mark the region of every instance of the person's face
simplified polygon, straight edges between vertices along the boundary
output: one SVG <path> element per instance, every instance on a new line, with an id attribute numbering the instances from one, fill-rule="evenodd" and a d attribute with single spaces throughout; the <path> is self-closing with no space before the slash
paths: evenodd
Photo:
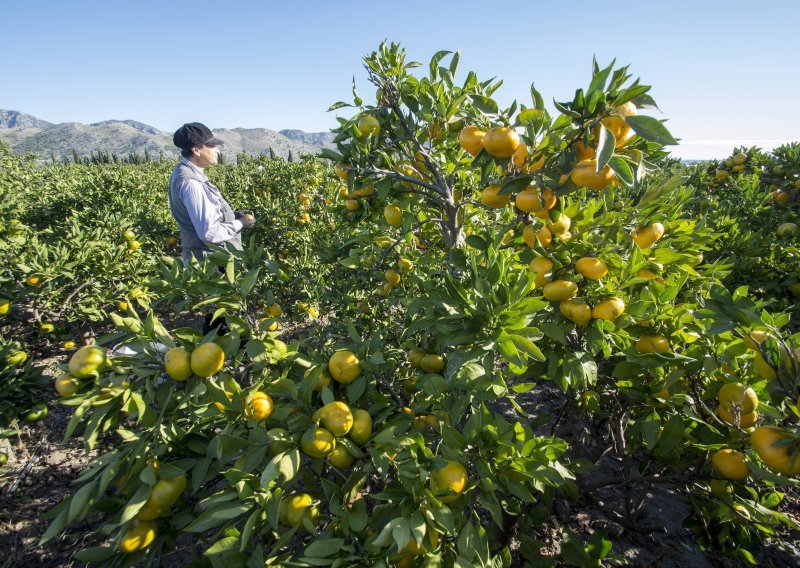
<path id="1" fill-rule="evenodd" d="M 194 161 L 199 167 L 204 168 L 217 163 L 220 151 L 220 149 L 213 145 L 203 145 L 205 146 L 193 148 Z"/>

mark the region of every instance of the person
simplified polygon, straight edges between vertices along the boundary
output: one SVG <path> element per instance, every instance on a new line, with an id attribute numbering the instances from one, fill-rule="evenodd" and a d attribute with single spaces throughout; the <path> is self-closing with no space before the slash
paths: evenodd
<path id="1" fill-rule="evenodd" d="M 254 226 L 255 219 L 251 211 L 233 211 L 216 186 L 210 183 L 204 172 L 205 168 L 218 162 L 222 141 L 214 136 L 211 130 L 201 123 L 193 122 L 179 127 L 173 135 L 173 142 L 181 151 L 181 158 L 171 174 L 169 185 L 169 199 L 171 211 L 178 225 L 181 234 L 182 256 L 184 263 L 189 264 L 194 256 L 200 263 L 212 252 L 207 243 L 231 249 L 242 250 L 241 230 Z"/>
<path id="2" fill-rule="evenodd" d="M 242 250 L 241 231 L 254 225 L 255 219 L 251 211 L 233 211 L 216 186 L 210 183 L 204 172 L 205 168 L 218 162 L 222 141 L 214 136 L 211 130 L 201 123 L 194 122 L 182 125 L 173 135 L 173 142 L 181 151 L 181 159 L 174 169 L 169 180 L 169 199 L 171 211 L 179 227 L 181 238 L 183 262 L 188 265 L 194 257 L 200 262 L 212 252 L 207 243 L 223 246 L 228 249 Z M 213 319 L 211 314 L 206 314 L 202 331 L 204 335 L 214 328 L 219 335 L 225 335 L 228 329 L 225 317 Z"/>

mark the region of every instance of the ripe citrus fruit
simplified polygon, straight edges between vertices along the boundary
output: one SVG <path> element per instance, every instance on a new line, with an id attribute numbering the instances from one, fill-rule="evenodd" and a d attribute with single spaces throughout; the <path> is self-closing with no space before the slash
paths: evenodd
<path id="1" fill-rule="evenodd" d="M 561 301 L 569 299 L 575 296 L 578 291 L 578 287 L 575 282 L 564 280 L 557 280 L 543 285 L 543 294 L 545 298 L 551 301 Z"/>
<path id="2" fill-rule="evenodd" d="M 767 332 L 760 330 L 753 330 L 748 334 L 744 336 L 743 341 L 746 346 L 751 349 L 758 351 L 761 343 L 766 340 L 770 336 Z"/>
<path id="3" fill-rule="evenodd" d="M 73 377 L 81 379 L 91 377 L 93 373 L 97 372 L 106 362 L 106 353 L 105 349 L 96 345 L 88 345 L 82 347 L 72 355 L 68 365 L 69 372 Z"/>
<path id="4" fill-rule="evenodd" d="M 720 403 L 720 407 L 729 413 L 733 414 L 735 408 L 739 410 L 740 414 L 745 415 L 754 412 L 758 406 L 758 398 L 754 390 L 740 382 L 728 383 L 721 387 L 718 394 L 718 398 Z"/>
<path id="5" fill-rule="evenodd" d="M 156 523 L 152 521 L 143 522 L 137 521 L 124 535 L 119 545 L 119 549 L 125 553 L 130 553 L 145 549 L 152 543 L 156 535 Z"/>
<path id="6" fill-rule="evenodd" d="M 497 127 L 488 130 L 483 138 L 483 147 L 491 156 L 502 158 L 509 158 L 513 156 L 520 144 L 520 137 L 514 129 L 506 127 Z"/>
<path id="7" fill-rule="evenodd" d="M 187 381 L 192 375 L 192 371 L 190 361 L 191 357 L 189 353 L 181 347 L 174 347 L 165 354 L 164 359 L 165 370 L 168 376 L 177 381 Z"/>
<path id="8" fill-rule="evenodd" d="M 212 376 L 221 370 L 225 361 L 225 355 L 223 349 L 218 345 L 214 343 L 203 343 L 195 348 L 191 353 L 190 358 L 190 366 L 193 373 L 198 376 L 206 378 Z"/>
<path id="9" fill-rule="evenodd" d="M 534 283 L 536 287 L 542 287 L 550 281 L 548 275 L 552 269 L 553 265 L 552 261 L 545 257 L 538 257 L 531 260 L 528 267 L 528 271 L 535 274 Z"/>
<path id="10" fill-rule="evenodd" d="M 342 350 L 333 354 L 329 360 L 328 369 L 333 379 L 340 383 L 346 384 L 351 383 L 361 374 L 361 367 L 359 359 L 354 352 L 347 350 Z"/>
<path id="11" fill-rule="evenodd" d="M 618 297 L 613 297 L 602 301 L 592 309 L 592 317 L 595 319 L 601 319 L 609 321 L 615 321 L 618 317 L 624 313 L 625 307 L 624 301 Z"/>
<path id="12" fill-rule="evenodd" d="M 437 498 L 444 503 L 449 503 L 454 501 L 459 498 L 466 488 L 468 480 L 467 472 L 464 466 L 459 462 L 452 460 L 448 460 L 447 464 L 443 467 L 433 471 L 430 478 L 430 485 L 431 491 L 435 494 L 445 491 L 449 489 L 455 492 L 455 496 L 451 494 L 439 497 Z"/>
<path id="13" fill-rule="evenodd" d="M 548 222 L 547 227 L 551 234 L 557 236 L 566 234 L 568 232 L 571 225 L 571 220 L 566 214 L 560 213 L 556 222 Z"/>
<path id="14" fill-rule="evenodd" d="M 787 475 L 800 475 L 800 447 L 796 444 L 783 445 L 793 439 L 789 433 L 777 427 L 763 426 L 755 429 L 750 436 L 750 443 L 754 450 L 769 469 L 775 472 Z"/>
<path id="15" fill-rule="evenodd" d="M 585 303 L 577 303 L 570 299 L 559 302 L 559 307 L 560 311 L 565 318 L 580 326 L 585 326 L 592 320 L 592 309 Z"/>
<path id="16" fill-rule="evenodd" d="M 525 189 L 518 193 L 515 198 L 515 203 L 516 207 L 525 212 L 532 212 L 542 210 L 542 201 L 536 186 L 530 185 Z"/>
<path id="17" fill-rule="evenodd" d="M 590 189 L 599 190 L 603 189 L 609 186 L 616 178 L 615 174 L 608 165 L 598 172 L 596 171 L 598 162 L 594 159 L 587 159 L 578 162 L 570 174 L 570 178 L 574 184 L 580 187 L 586 187 Z"/>
<path id="18" fill-rule="evenodd" d="M 333 450 L 336 444 L 334 434 L 323 428 L 317 428 L 315 429 L 306 431 L 301 438 L 300 443 L 300 447 L 303 452 L 312 457 L 319 458 L 327 457 Z"/>
<path id="19" fill-rule="evenodd" d="M 372 433 L 372 424 L 371 415 L 366 410 L 358 409 L 353 412 L 353 424 L 348 434 L 348 437 L 357 444 L 362 445 L 368 441 Z"/>
<path id="20" fill-rule="evenodd" d="M 577 272 L 586 278 L 592 280 L 598 280 L 604 277 L 608 273 L 608 268 L 604 261 L 597 258 L 589 257 L 584 257 L 579 259 L 575 263 L 575 268 Z"/>
<path id="21" fill-rule="evenodd" d="M 250 404 L 250 414 L 253 419 L 258 422 L 262 422 L 269 419 L 274 409 L 274 403 L 272 398 L 267 393 L 260 391 L 256 391 L 253 395 Z"/>
<path id="22" fill-rule="evenodd" d="M 410 260 L 401 257 L 397 262 L 398 270 L 402 273 L 410 273 L 413 269 L 413 264 Z"/>
<path id="23" fill-rule="evenodd" d="M 345 436 L 351 429 L 354 422 L 354 417 L 348 405 L 340 401 L 334 401 L 322 407 L 319 412 L 319 416 L 322 426 L 336 437 Z"/>
<path id="24" fill-rule="evenodd" d="M 473 156 L 477 156 L 483 148 L 483 140 L 486 133 L 482 131 L 476 126 L 468 126 L 463 128 L 459 134 L 459 143 L 461 147 Z"/>
<path id="25" fill-rule="evenodd" d="M 754 362 L 754 366 L 757 374 L 761 377 L 768 380 L 774 380 L 777 376 L 776 370 L 769 365 L 760 352 L 758 352 L 755 357 Z"/>
<path id="26" fill-rule="evenodd" d="M 9 300 L 4 298 L 0 298 L 0 315 L 5 315 L 9 311 L 11 304 Z"/>
<path id="27" fill-rule="evenodd" d="M 733 413 L 730 412 L 721 406 L 719 406 L 716 411 L 717 416 L 722 420 L 728 424 L 742 428 L 750 428 L 756 424 L 758 417 L 758 413 L 754 411 L 754 412 L 746 414 L 741 414 L 739 417 L 739 423 L 736 424 Z"/>
<path id="28" fill-rule="evenodd" d="M 356 211 L 360 208 L 360 204 L 358 200 L 352 199 L 347 199 L 345 203 L 345 206 L 348 211 Z"/>
<path id="29" fill-rule="evenodd" d="M 641 249 L 645 249 L 650 247 L 661 239 L 665 232 L 663 224 L 656 222 L 644 228 L 634 231 L 632 237 L 637 246 Z"/>
<path id="30" fill-rule="evenodd" d="M 499 195 L 501 189 L 499 185 L 493 184 L 484 188 L 481 192 L 481 203 L 488 207 L 497 208 L 506 206 L 510 201 L 511 194 Z"/>
<path id="31" fill-rule="evenodd" d="M 399 206 L 395 205 L 387 205 L 384 209 L 383 213 L 384 217 L 389 225 L 393 227 L 399 227 L 403 224 L 403 220 L 404 216 L 402 211 Z"/>
<path id="32" fill-rule="evenodd" d="M 732 449 L 721 449 L 712 456 L 712 462 L 714 469 L 724 477 L 731 480 L 738 481 L 746 479 L 750 473 L 743 453 Z"/>
<path id="33" fill-rule="evenodd" d="M 21 365 L 27 361 L 28 356 L 25 351 L 15 351 L 6 357 L 7 363 L 11 365 Z"/>

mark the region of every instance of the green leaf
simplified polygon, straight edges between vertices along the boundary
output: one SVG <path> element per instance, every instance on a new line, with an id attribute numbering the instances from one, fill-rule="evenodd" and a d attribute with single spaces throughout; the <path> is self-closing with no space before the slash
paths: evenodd
<path id="1" fill-rule="evenodd" d="M 629 124 L 636 134 L 649 141 L 652 141 L 664 145 L 677 145 L 678 143 L 660 120 L 644 115 L 624 116 L 627 123 Z"/>
<path id="2" fill-rule="evenodd" d="M 226 503 L 214 508 L 206 510 L 184 529 L 185 532 L 193 532 L 200 533 L 220 525 L 230 520 L 234 519 L 247 513 L 250 509 L 249 505 L 233 503 Z"/>
<path id="3" fill-rule="evenodd" d="M 616 139 L 613 133 L 607 129 L 604 125 L 600 124 L 596 167 L 596 172 L 600 172 L 610 161 L 614 153 L 616 146 Z"/>
<path id="4" fill-rule="evenodd" d="M 615 156 L 610 159 L 608 164 L 620 180 L 628 186 L 632 186 L 634 182 L 633 173 L 628 163 L 622 158 L 618 156 Z M 610 138 L 614 138 L 612 134 Z"/>

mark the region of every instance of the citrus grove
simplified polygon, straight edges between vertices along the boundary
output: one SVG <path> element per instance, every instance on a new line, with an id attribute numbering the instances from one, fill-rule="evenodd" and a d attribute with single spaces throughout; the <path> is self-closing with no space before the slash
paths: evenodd
<path id="1" fill-rule="evenodd" d="M 437 52 L 426 68 L 408 60 L 400 45 L 384 44 L 364 59 L 370 93 L 330 107 L 340 113 L 334 148 L 296 162 L 243 155 L 208 172 L 236 208 L 253 209 L 257 222 L 241 253 L 215 252 L 204 265 L 181 266 L 174 225 L 163 196 L 173 162 L 37 165 L 0 147 L 0 370 L 1 475 L 20 476 L 30 451 L 25 441 L 49 426 L 48 408 L 65 412 L 64 438 L 77 438 L 90 458 L 66 498 L 48 511 L 38 547 L 62 541 L 78 526 L 89 533 L 69 553 L 84 563 L 113 566 L 159 561 L 227 566 L 445 566 L 598 565 L 620 561 L 614 536 L 552 521 L 565 506 L 575 511 L 613 490 L 618 497 L 605 513 L 626 531 L 639 531 L 650 493 L 666 487 L 686 505 L 683 521 L 698 549 L 756 565 L 798 535 L 800 348 L 800 144 L 785 145 L 772 153 L 740 147 L 725 161 L 688 165 L 669 157 L 668 146 L 677 143 L 657 113 L 649 87 L 632 78 L 626 67 L 593 65 L 589 84 L 549 111 L 537 89 L 503 110 L 493 97 L 501 83 L 468 73 L 457 81 L 459 53 Z M 202 335 L 199 324 L 207 313 L 227 324 Z"/>

